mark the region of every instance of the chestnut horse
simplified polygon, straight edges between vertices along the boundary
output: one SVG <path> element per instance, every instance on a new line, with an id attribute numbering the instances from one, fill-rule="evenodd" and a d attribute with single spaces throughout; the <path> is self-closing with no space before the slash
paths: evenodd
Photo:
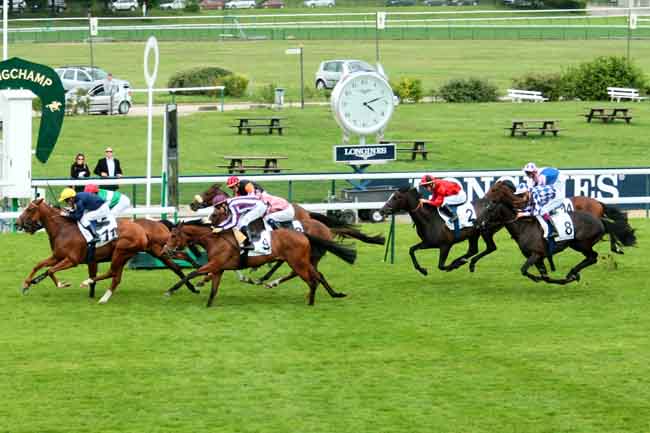
<path id="1" fill-rule="evenodd" d="M 174 291 L 182 284 L 197 276 L 211 274 L 212 286 L 207 305 L 211 306 L 217 293 L 222 275 L 225 270 L 233 270 L 251 267 L 258 267 L 263 264 L 275 261 L 284 261 L 291 267 L 294 272 L 309 285 L 309 305 L 314 305 L 316 288 L 320 282 L 332 297 L 346 297 L 344 293 L 336 292 L 328 285 L 323 276 L 312 264 L 312 248 L 321 248 L 332 253 L 348 263 L 353 264 L 356 258 L 356 250 L 310 235 L 286 229 L 277 229 L 273 231 L 271 242 L 271 255 L 249 257 L 246 263 L 241 264 L 240 247 L 231 230 L 216 234 L 212 233 L 212 226 L 196 221 L 186 223 L 181 223 L 172 230 L 171 236 L 165 248 L 171 252 L 184 248 L 190 242 L 199 244 L 205 248 L 208 254 L 208 263 L 188 275 L 169 290 Z"/>
<path id="2" fill-rule="evenodd" d="M 86 242 L 74 221 L 61 215 L 61 210 L 47 204 L 43 199 L 39 198 L 31 202 L 18 218 L 16 225 L 31 234 L 44 227 L 49 238 L 52 255 L 36 265 L 24 281 L 22 291 L 26 294 L 32 284 L 36 284 L 49 276 L 57 288 L 66 287 L 70 285 L 58 280 L 54 273 L 86 263 Z M 160 223 L 143 219 L 133 222 L 122 218 L 118 223 L 119 239 L 98 248 L 95 253 L 96 261 L 88 264 L 89 279 L 85 281 L 89 288 L 89 296 L 94 298 L 98 262 L 121 261 L 123 257 L 127 257 L 124 263 L 138 252 L 145 251 L 162 261 L 181 278 L 185 277 L 179 266 L 161 252 L 170 234 L 169 229 Z M 114 271 L 111 291 L 115 289 L 121 280 L 122 269 L 113 268 L 113 262 L 111 267 Z M 35 273 L 44 267 L 49 267 L 46 272 L 34 278 Z M 194 292 L 198 292 L 190 283 L 187 287 Z"/>
<path id="3" fill-rule="evenodd" d="M 517 243 L 522 253 L 527 259 L 521 269 L 521 274 L 536 282 L 543 281 L 549 283 L 566 284 L 572 281 L 579 281 L 581 270 L 596 263 L 599 254 L 592 248 L 603 236 L 607 232 L 617 242 L 629 247 L 636 243 L 635 231 L 622 221 L 613 221 L 607 218 L 598 218 L 589 213 L 578 211 L 570 213 L 574 228 L 574 239 L 565 241 L 556 241 L 553 254 L 558 253 L 569 247 L 583 254 L 585 258 L 568 272 L 564 279 L 553 279 L 548 276 L 543 260 L 549 254 L 543 232 L 536 218 L 532 217 L 517 218 L 518 209 L 524 208 L 527 203 L 526 199 L 514 194 L 511 188 L 500 182 L 496 182 L 490 189 L 485 197 L 489 202 L 484 211 L 478 218 L 476 224 L 483 229 L 493 224 L 504 225 L 512 237 Z M 535 264 L 540 274 L 539 276 L 528 273 L 528 269 Z"/>

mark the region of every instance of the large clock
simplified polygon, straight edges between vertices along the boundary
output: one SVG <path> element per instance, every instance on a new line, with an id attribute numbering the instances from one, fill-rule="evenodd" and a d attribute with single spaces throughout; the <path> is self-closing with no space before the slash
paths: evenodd
<path id="1" fill-rule="evenodd" d="M 339 125 L 346 131 L 363 136 L 374 134 L 385 128 L 393 112 L 394 106 L 394 97 L 391 87 L 383 76 L 375 72 L 356 72 L 346 76 L 337 84 L 332 92 L 331 99 L 332 110 Z"/>

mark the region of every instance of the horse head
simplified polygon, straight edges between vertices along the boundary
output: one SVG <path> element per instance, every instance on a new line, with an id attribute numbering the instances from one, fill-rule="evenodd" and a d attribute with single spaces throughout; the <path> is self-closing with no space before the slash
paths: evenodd
<path id="1" fill-rule="evenodd" d="M 23 211 L 18 218 L 16 222 L 17 228 L 32 234 L 34 233 L 43 227 L 42 221 L 43 215 L 42 205 L 46 205 L 43 198 L 37 198 L 31 202 Z"/>
<path id="2" fill-rule="evenodd" d="M 188 243 L 188 236 L 184 233 L 183 228 L 183 222 L 179 223 L 179 224 L 172 228 L 170 235 L 163 249 L 163 253 L 169 256 L 174 254 L 176 252 L 185 248 Z"/>
<path id="3" fill-rule="evenodd" d="M 228 217 L 229 213 L 229 209 L 225 202 L 223 202 L 217 205 L 216 205 L 212 213 L 209 218 L 212 225 L 216 226 L 222 222 Z"/>
<path id="4" fill-rule="evenodd" d="M 419 201 L 419 194 L 415 188 L 404 187 L 394 192 L 389 198 L 381 209 L 380 211 L 383 215 L 392 214 L 401 211 L 413 211 L 418 207 Z"/>
<path id="5" fill-rule="evenodd" d="M 222 195 L 228 195 L 220 188 L 221 184 L 215 183 L 207 190 L 200 194 L 195 195 L 193 200 L 190 204 L 190 208 L 194 211 L 204 208 L 208 207 L 214 204 L 214 200 L 217 196 Z"/>
<path id="6" fill-rule="evenodd" d="M 526 206 L 528 199 L 527 194 L 519 195 L 515 194 L 514 184 L 509 181 L 498 181 L 489 189 L 485 196 L 488 201 L 484 209 L 478 216 L 474 224 L 482 230 L 491 230 L 493 226 L 497 226 L 514 221 L 517 213 L 516 209 L 520 209 Z"/>

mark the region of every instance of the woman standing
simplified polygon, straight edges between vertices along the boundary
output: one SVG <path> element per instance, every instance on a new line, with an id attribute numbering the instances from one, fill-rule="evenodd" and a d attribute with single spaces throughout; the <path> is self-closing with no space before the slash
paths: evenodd
<path id="1" fill-rule="evenodd" d="M 70 171 L 70 177 L 73 179 L 81 179 L 88 178 L 91 172 L 86 162 L 84 153 L 78 153 L 75 158 L 75 160 L 71 166 Z M 84 185 L 75 185 L 74 188 L 76 192 L 80 192 L 84 190 Z"/>

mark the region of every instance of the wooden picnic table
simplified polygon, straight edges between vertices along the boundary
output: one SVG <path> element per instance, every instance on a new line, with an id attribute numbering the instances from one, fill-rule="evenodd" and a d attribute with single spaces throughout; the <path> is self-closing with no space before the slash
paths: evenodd
<path id="1" fill-rule="evenodd" d="M 231 162 L 227 165 L 216 165 L 220 168 L 227 168 L 230 174 L 237 172 L 238 173 L 244 173 L 251 170 L 261 170 L 265 173 L 279 173 L 288 170 L 287 168 L 280 168 L 278 161 L 289 159 L 285 156 L 224 156 L 223 159 Z M 263 160 L 265 165 L 260 165 L 261 163 L 254 164 L 257 161 L 262 161 Z M 248 163 L 245 161 L 251 161 Z"/>
<path id="2" fill-rule="evenodd" d="M 555 137 L 560 130 L 557 126 L 558 120 L 544 119 L 517 119 L 512 121 L 512 126 L 505 129 L 510 131 L 510 136 L 515 136 L 517 133 L 523 136 L 527 136 L 529 132 L 539 132 L 543 137 L 547 133 L 552 133 Z"/>
<path id="3" fill-rule="evenodd" d="M 254 129 L 267 130 L 270 135 L 272 135 L 275 129 L 279 135 L 283 135 L 283 131 L 287 127 L 280 122 L 285 118 L 274 116 L 268 117 L 246 117 L 238 118 L 238 124 L 233 126 L 234 128 L 238 128 L 238 134 L 242 134 L 245 130 L 249 136 Z"/>
<path id="4" fill-rule="evenodd" d="M 406 148 L 396 148 L 396 152 L 411 152 L 411 160 L 416 160 L 417 154 L 421 155 L 423 160 L 427 160 L 428 151 L 426 149 L 426 143 L 430 142 L 429 140 L 413 139 L 404 139 L 394 140 L 384 139 L 380 140 L 380 144 L 390 144 L 392 143 L 398 145 L 407 143 L 413 146 Z"/>
<path id="5" fill-rule="evenodd" d="M 599 108 L 590 108 L 589 113 L 583 115 L 590 124 L 592 119 L 601 119 L 603 123 L 608 123 L 618 119 L 619 120 L 625 120 L 625 122 L 629 124 L 632 118 L 630 114 L 630 110 L 627 108 L 622 108 L 618 107 L 614 108 Z"/>

